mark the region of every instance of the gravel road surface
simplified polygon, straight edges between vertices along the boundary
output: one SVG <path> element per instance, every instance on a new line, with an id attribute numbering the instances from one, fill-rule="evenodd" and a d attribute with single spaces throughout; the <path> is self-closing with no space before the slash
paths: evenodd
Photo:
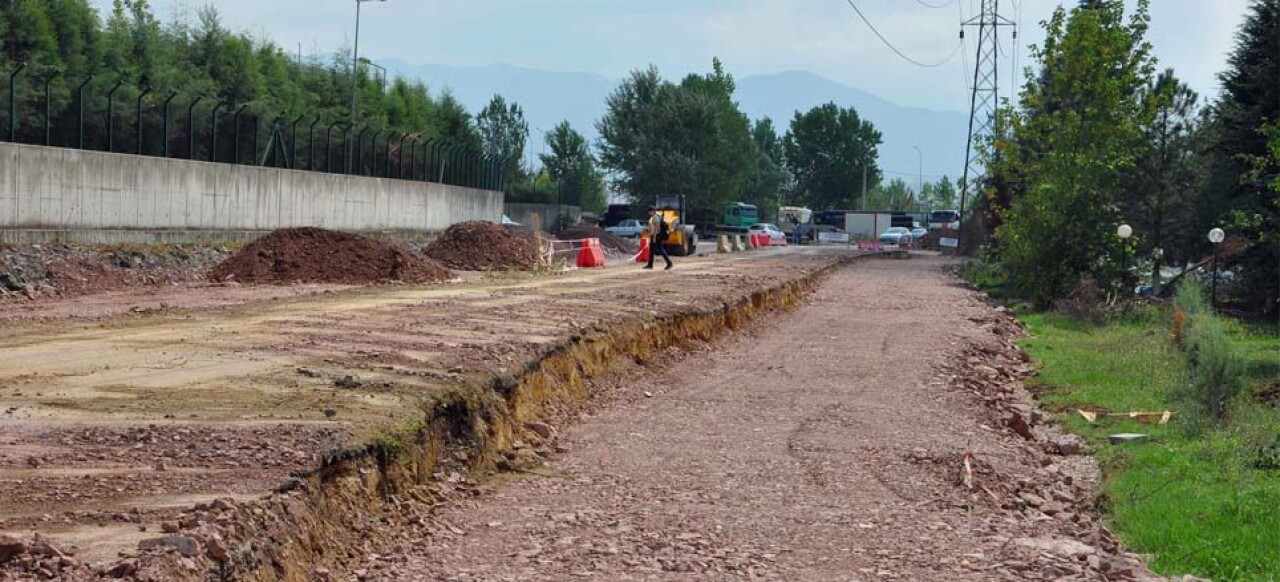
<path id="1" fill-rule="evenodd" d="M 968 347 L 990 344 L 996 337 L 983 321 L 995 312 L 943 270 L 946 259 L 922 254 L 908 261 L 870 260 L 838 270 L 797 312 L 774 317 L 745 333 L 627 385 L 617 402 L 560 431 L 561 453 L 544 467 L 479 497 L 455 501 L 404 523 L 403 543 L 369 549 L 374 553 L 365 567 L 345 573 L 363 580 L 708 580 L 734 579 L 827 580 L 1145 579 L 1149 576 L 1079 509 L 1084 497 L 1061 483 L 1057 458 L 991 421 L 990 410 L 946 381 L 946 366 Z M 960 484 L 963 451 L 972 451 L 979 470 L 974 490 Z M 1027 502 L 1007 491 L 1034 482 L 1047 488 Z"/>

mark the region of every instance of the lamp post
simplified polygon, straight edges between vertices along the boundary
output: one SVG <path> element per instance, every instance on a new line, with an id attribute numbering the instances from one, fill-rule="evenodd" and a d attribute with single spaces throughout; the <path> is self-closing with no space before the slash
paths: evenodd
<path id="1" fill-rule="evenodd" d="M 386 85 L 386 68 L 373 62 L 369 58 L 361 57 L 358 62 L 367 66 L 377 69 L 380 74 L 380 84 L 383 91 L 385 91 Z"/>
<path id="2" fill-rule="evenodd" d="M 374 0 L 355 0 L 357 9 L 356 11 L 355 34 L 353 52 L 352 78 L 350 122 L 350 126 L 354 127 L 356 123 L 358 101 L 357 100 L 357 95 L 359 56 L 359 38 L 360 18 L 361 4 Z M 346 173 L 351 174 L 350 166 L 351 160 L 354 156 L 349 156 Z M 350 153 L 350 144 L 348 148 Z"/>
<path id="3" fill-rule="evenodd" d="M 917 146 L 913 146 L 918 155 L 918 181 L 917 196 L 923 196 L 923 155 L 921 149 Z"/>
<path id="4" fill-rule="evenodd" d="M 1121 224 L 1117 229 L 1116 233 L 1122 242 L 1123 266 L 1122 284 L 1128 287 L 1129 271 L 1128 240 L 1133 236 L 1133 230 L 1131 226 L 1127 224 Z M 1131 293 L 1131 289 L 1125 293 Z"/>
<path id="5" fill-rule="evenodd" d="M 1211 297 L 1211 307 L 1216 310 L 1217 308 L 1217 291 L 1219 275 L 1219 248 L 1225 237 L 1225 232 L 1219 228 L 1214 228 L 1208 234 L 1208 239 L 1213 246 L 1214 251 L 1213 260 L 1213 275 Z"/>

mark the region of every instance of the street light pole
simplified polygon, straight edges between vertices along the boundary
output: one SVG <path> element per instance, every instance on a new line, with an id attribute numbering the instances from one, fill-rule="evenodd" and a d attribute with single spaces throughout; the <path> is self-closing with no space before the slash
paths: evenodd
<path id="1" fill-rule="evenodd" d="M 1133 230 L 1131 226 L 1127 224 L 1121 224 L 1117 229 L 1117 235 L 1122 241 L 1123 268 L 1122 283 L 1126 288 L 1126 295 L 1132 294 L 1132 289 L 1128 288 L 1128 281 L 1130 274 L 1128 250 L 1128 240 L 1133 236 Z"/>
<path id="2" fill-rule="evenodd" d="M 923 196 L 923 155 L 921 149 L 917 146 L 913 146 L 918 155 L 918 181 L 917 196 Z"/>
<path id="3" fill-rule="evenodd" d="M 1225 237 L 1225 232 L 1219 228 L 1214 228 L 1208 233 L 1208 238 L 1212 245 L 1214 250 L 1213 261 L 1213 275 L 1211 297 L 1211 306 L 1216 312 L 1217 306 L 1217 293 L 1219 274 L 1219 248 Z"/>
<path id="4" fill-rule="evenodd" d="M 352 81 L 350 115 L 350 126 L 354 127 L 356 124 L 358 100 L 357 102 L 358 88 L 359 50 L 359 36 L 361 4 L 373 0 L 355 0 L 357 5 L 355 28 L 355 34 L 352 61 Z M 348 166 L 345 170 L 348 175 L 351 171 L 350 166 L 353 156 L 348 155 Z M 350 145 L 348 143 L 348 150 L 350 155 Z"/>

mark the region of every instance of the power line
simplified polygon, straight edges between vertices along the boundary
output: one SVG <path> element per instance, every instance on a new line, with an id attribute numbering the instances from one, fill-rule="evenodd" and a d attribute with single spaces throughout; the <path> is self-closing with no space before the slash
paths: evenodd
<path id="1" fill-rule="evenodd" d="M 957 0 L 950 0 L 942 4 L 934 4 L 928 3 L 922 0 L 916 0 L 917 3 L 923 6 L 930 8 L 938 9 L 945 8 L 951 5 L 956 3 Z"/>
<path id="2" fill-rule="evenodd" d="M 946 64 L 951 61 L 960 50 L 961 45 L 958 43 L 955 49 L 946 59 L 936 63 L 924 63 L 916 60 L 908 56 L 887 40 L 875 27 L 852 0 L 846 0 L 846 2 L 872 31 L 877 38 L 901 58 L 917 66 L 924 68 L 935 68 Z"/>

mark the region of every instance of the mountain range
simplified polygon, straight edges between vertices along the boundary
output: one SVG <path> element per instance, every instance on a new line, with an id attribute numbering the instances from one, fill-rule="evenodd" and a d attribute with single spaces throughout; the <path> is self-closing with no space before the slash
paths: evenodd
<path id="1" fill-rule="evenodd" d="M 795 113 L 828 102 L 854 107 L 864 119 L 870 120 L 883 134 L 884 142 L 880 149 L 880 161 L 887 178 L 902 178 L 914 190 L 922 169 L 925 182 L 946 174 L 956 180 L 963 170 L 969 116 L 959 111 L 940 111 L 900 105 L 859 89 L 804 71 L 790 71 L 773 74 L 738 77 L 736 97 L 743 111 L 753 119 L 769 116 L 781 132 L 785 130 Z M 598 74 L 547 71 L 500 64 L 477 66 L 421 65 L 394 59 L 377 61 L 394 75 L 422 80 L 433 92 L 448 90 L 473 112 L 481 110 L 496 93 L 521 104 L 530 127 L 533 155 L 542 153 L 542 134 L 564 119 L 594 143 L 598 134 L 594 124 L 605 114 L 605 99 L 621 82 Z"/>

